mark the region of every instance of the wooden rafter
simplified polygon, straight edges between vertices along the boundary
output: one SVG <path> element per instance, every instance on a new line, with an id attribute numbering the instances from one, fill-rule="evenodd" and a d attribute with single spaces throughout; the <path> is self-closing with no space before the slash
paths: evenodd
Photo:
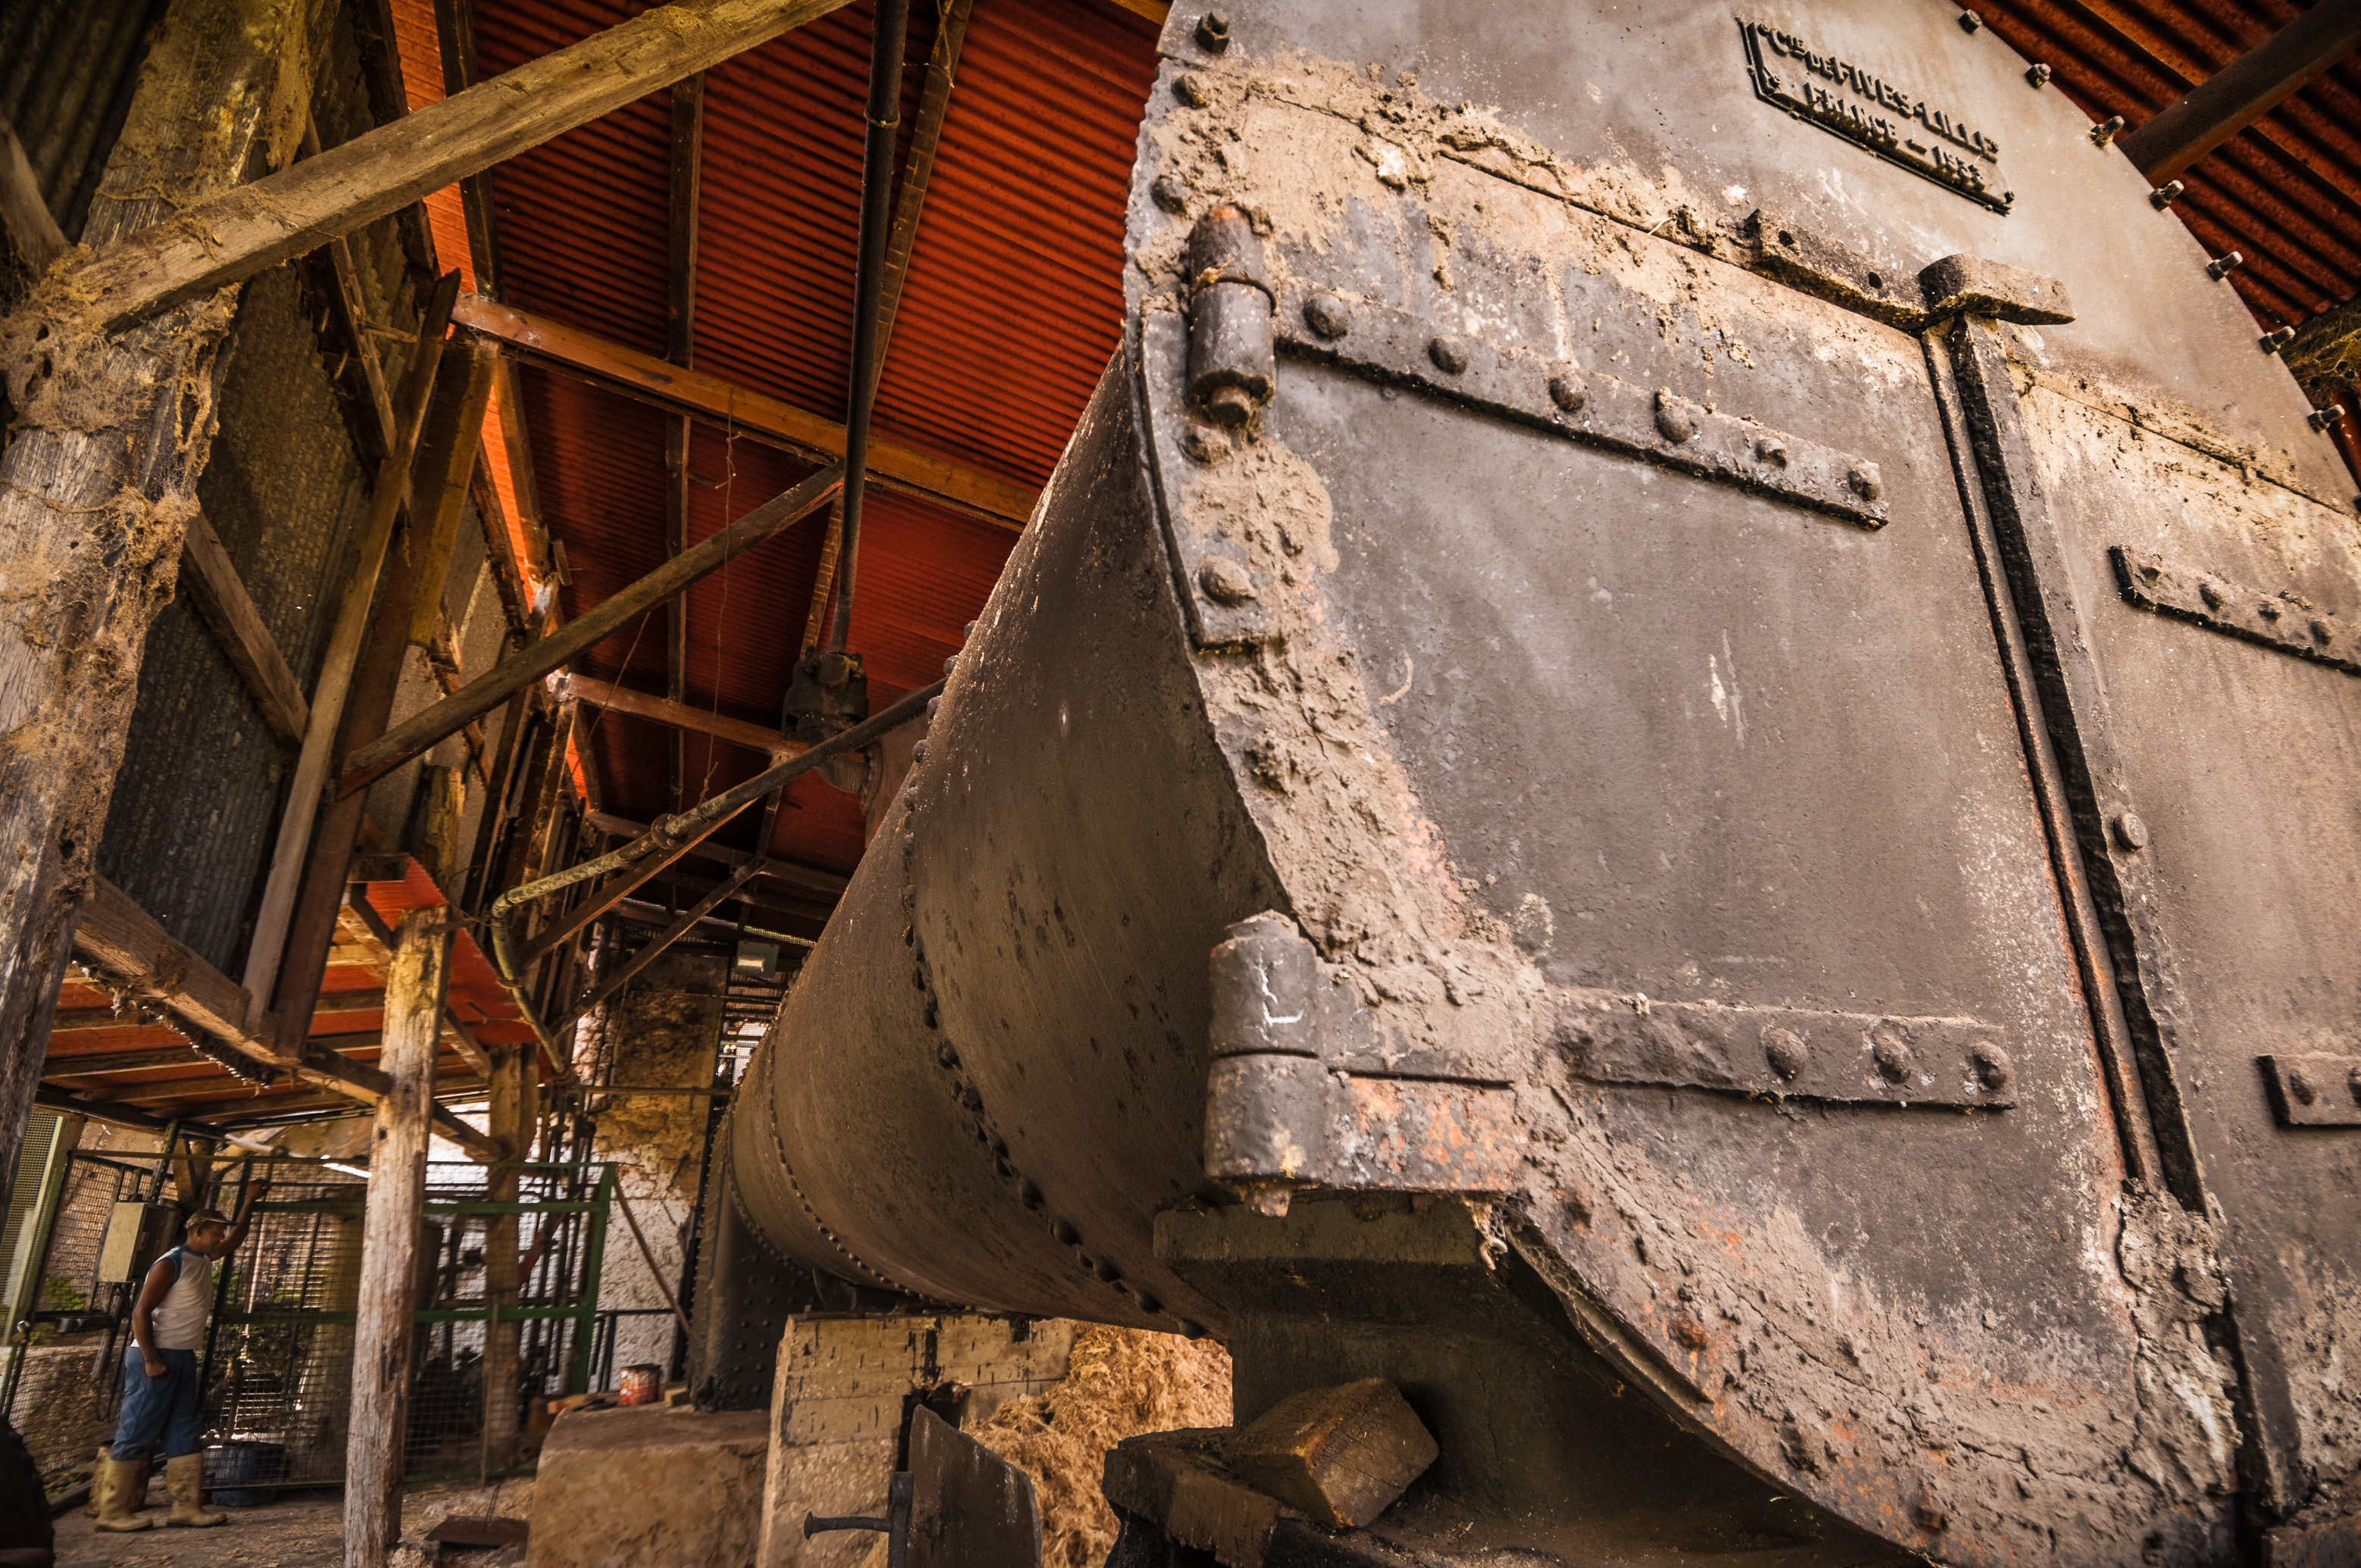
<path id="1" fill-rule="evenodd" d="M 62 301 L 88 301 L 100 326 L 118 331 L 187 299 L 236 282 L 402 209 L 439 190 L 840 6 L 846 0 L 676 0 L 383 126 L 282 171 L 185 207 L 163 222 L 74 261 L 55 297 Z"/>
<path id="2" fill-rule="evenodd" d="M 454 323 L 504 343 L 520 355 L 671 411 L 682 411 L 817 461 L 840 457 L 846 434 L 840 422 L 736 386 L 708 373 L 686 369 L 558 322 L 475 297 L 464 297 L 454 309 Z M 1021 530 L 1029 519 L 1038 490 L 890 441 L 873 439 L 869 451 L 870 477 L 878 484 L 1002 527 Z"/>

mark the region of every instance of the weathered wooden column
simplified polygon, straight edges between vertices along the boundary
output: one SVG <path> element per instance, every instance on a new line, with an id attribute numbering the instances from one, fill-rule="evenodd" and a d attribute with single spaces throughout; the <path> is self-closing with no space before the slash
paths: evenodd
<path id="1" fill-rule="evenodd" d="M 399 1486 L 403 1464 L 414 1319 L 413 1311 L 435 1058 L 452 941 L 446 906 L 411 911 L 398 926 L 387 977 L 380 1067 L 391 1082 L 377 1111 L 369 1163 L 354 1348 L 345 1500 L 345 1563 L 347 1568 L 381 1568 L 401 1527 Z"/>
<path id="2" fill-rule="evenodd" d="M 0 1169 L 11 1169 L 31 1102 L 73 927 L 123 752 L 148 627 L 173 593 L 196 479 L 210 454 L 224 337 L 235 313 L 236 289 L 212 290 L 119 334 L 100 334 L 60 280 L 62 261 L 0 325 L 0 369 L 20 428 L 0 455 Z M 249 169 L 284 165 L 299 141 L 310 77 L 310 24 L 320 0 L 175 0 L 158 29 L 81 239 L 104 246 L 236 184 Z"/>
<path id="3" fill-rule="evenodd" d="M 519 1217 L 511 1213 L 493 1215 L 487 1228 L 485 1245 L 486 1290 L 495 1315 L 487 1334 L 482 1371 L 484 1467 L 490 1471 L 514 1463 L 520 1410 L 516 1392 L 519 1376 L 520 1322 L 509 1315 L 519 1302 L 522 1289 Z M 492 1168 L 489 1196 L 495 1202 L 515 1202 L 520 1193 L 520 1173 L 514 1163 L 531 1158 L 531 1143 L 537 1122 L 537 1046 L 531 1044 L 494 1047 L 488 1130 L 501 1146 L 500 1165 Z"/>

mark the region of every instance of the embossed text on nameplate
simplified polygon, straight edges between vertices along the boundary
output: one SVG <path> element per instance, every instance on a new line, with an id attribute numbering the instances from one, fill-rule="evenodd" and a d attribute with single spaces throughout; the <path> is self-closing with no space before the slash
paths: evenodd
<path id="1" fill-rule="evenodd" d="M 2014 194 L 2004 190 L 1998 165 L 1998 143 L 1940 108 L 1851 60 L 1820 50 L 1802 36 L 1754 21 L 1740 22 L 1757 95 L 1784 111 L 1862 147 L 1872 153 L 1998 212 L 2009 212 Z"/>

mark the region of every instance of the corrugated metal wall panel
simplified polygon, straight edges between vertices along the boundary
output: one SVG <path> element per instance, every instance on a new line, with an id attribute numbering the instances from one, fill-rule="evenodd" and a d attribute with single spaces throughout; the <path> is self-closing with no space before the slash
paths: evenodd
<path id="1" fill-rule="evenodd" d="M 211 964 L 233 973 L 280 810 L 282 751 L 214 639 L 181 597 L 159 616 L 148 639 L 131 728 L 98 858 L 99 870 Z M 299 680 L 310 684 L 341 584 L 350 574 L 348 537 L 366 506 L 366 490 L 292 269 L 281 268 L 256 278 L 243 297 L 214 452 L 198 486 L 199 499 Z"/>

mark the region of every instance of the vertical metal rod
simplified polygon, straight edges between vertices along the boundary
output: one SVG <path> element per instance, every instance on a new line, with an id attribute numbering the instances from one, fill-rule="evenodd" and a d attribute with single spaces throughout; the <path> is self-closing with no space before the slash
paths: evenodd
<path id="1" fill-rule="evenodd" d="M 890 225 L 895 152 L 899 125 L 900 89 L 906 37 L 907 0 L 879 0 L 874 24 L 868 104 L 857 278 L 852 364 L 847 423 L 838 599 L 828 646 L 833 652 L 845 648 L 854 593 L 872 400 L 868 396 L 880 345 L 880 317 Z"/>

